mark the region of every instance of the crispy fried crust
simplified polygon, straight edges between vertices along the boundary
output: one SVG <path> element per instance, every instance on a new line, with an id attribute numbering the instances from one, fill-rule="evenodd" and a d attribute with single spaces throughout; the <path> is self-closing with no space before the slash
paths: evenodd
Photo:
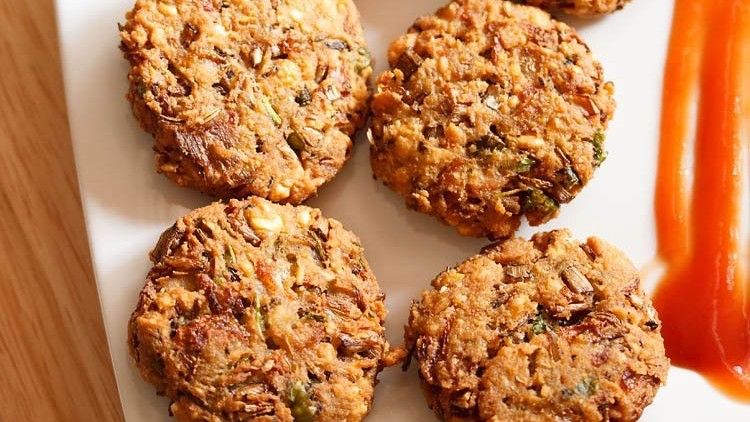
<path id="1" fill-rule="evenodd" d="M 551 10 L 561 10 L 569 14 L 576 15 L 582 17 L 594 17 L 615 12 L 623 8 L 623 7 L 632 0 L 522 0 L 522 2 L 532 6 L 536 6 Z"/>
<path id="2" fill-rule="evenodd" d="M 590 238 L 585 244 L 574 241 L 566 230 L 536 234 L 530 241 L 516 238 L 489 247 L 485 251 L 442 273 L 432 283 L 433 289 L 423 293 L 421 301 L 413 305 L 405 337 L 407 346 L 419 365 L 419 371 L 429 404 L 441 418 L 450 421 L 635 421 L 666 379 L 669 363 L 665 355 L 658 316 L 640 286 L 638 272 L 622 253 L 598 239 Z"/>
<path id="3" fill-rule="evenodd" d="M 499 238 L 512 235 L 524 215 L 532 225 L 542 224 L 557 214 L 559 205 L 571 201 L 589 181 L 604 158 L 604 131 L 614 111 L 613 84 L 604 80 L 601 66 L 593 59 L 589 49 L 573 29 L 535 8 L 496 0 L 457 0 L 439 10 L 436 15 L 419 18 L 407 34 L 397 39 L 388 50 L 391 69 L 377 79 L 378 91 L 371 104 L 372 116 L 371 163 L 376 177 L 405 198 L 408 206 L 425 213 L 433 214 L 465 235 Z"/>
<path id="4" fill-rule="evenodd" d="M 349 157 L 355 130 L 363 125 L 369 94 L 367 84 L 372 71 L 356 7 L 351 0 L 290 0 L 283 2 L 275 0 L 175 0 L 171 2 L 152 0 L 137 0 L 120 29 L 122 51 L 131 65 L 128 96 L 135 116 L 145 130 L 155 136 L 157 169 L 178 184 L 223 197 L 242 197 L 253 194 L 279 202 L 299 203 L 315 194 L 319 186 L 333 178 Z"/>
<path id="5" fill-rule="evenodd" d="M 276 205 L 256 197 L 243 201 L 231 200 L 228 204 L 216 203 L 189 213 L 163 234 L 150 256 L 154 263 L 129 324 L 129 349 L 143 377 L 171 400 L 170 410 L 179 421 L 361 421 L 370 410 L 375 380 L 388 346 L 384 337 L 385 299 L 363 255 L 358 239 L 334 220 L 324 218 L 317 209 Z"/>

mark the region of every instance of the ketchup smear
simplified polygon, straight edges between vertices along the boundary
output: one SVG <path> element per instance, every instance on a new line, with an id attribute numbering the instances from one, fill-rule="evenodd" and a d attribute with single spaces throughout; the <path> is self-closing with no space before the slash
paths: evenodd
<path id="1" fill-rule="evenodd" d="M 750 36 L 750 0 L 676 0 L 664 82 L 660 147 L 655 202 L 659 256 L 667 266 L 667 272 L 656 291 L 655 303 L 663 323 L 662 331 L 669 356 L 674 364 L 697 371 L 718 388 L 735 399 L 750 401 L 750 316 L 749 277 L 742 269 L 748 258 L 742 254 L 741 214 L 742 210 L 743 140 L 742 135 L 750 97 L 743 78 L 750 79 Z M 695 129 L 694 180 L 688 180 L 686 153 L 691 145 L 690 132 Z M 692 127 L 692 106 L 697 99 L 697 126 Z"/>

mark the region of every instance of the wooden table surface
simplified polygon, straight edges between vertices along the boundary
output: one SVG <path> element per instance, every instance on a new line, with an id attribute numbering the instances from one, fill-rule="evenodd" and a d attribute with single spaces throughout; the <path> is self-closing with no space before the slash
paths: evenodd
<path id="1" fill-rule="evenodd" d="M 0 0 L 0 265 L 2 269 L 0 299 L 0 421 L 123 421 L 106 342 L 89 254 L 67 121 L 53 4 L 52 0 Z"/>

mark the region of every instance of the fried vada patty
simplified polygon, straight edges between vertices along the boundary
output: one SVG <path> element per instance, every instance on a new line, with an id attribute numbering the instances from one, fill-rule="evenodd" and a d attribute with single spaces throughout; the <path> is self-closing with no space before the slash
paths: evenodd
<path id="1" fill-rule="evenodd" d="M 128 98 L 135 116 L 145 130 L 154 136 L 157 170 L 178 184 L 220 197 L 260 196 L 276 202 L 299 203 L 316 194 L 318 188 L 334 177 L 350 156 L 354 131 L 364 124 L 369 95 L 368 80 L 372 70 L 356 6 L 351 0 L 288 1 L 266 0 L 138 0 L 120 27 L 121 48 L 130 65 Z"/>
<path id="2" fill-rule="evenodd" d="M 552 10 L 561 10 L 566 13 L 583 17 L 594 17 L 615 12 L 623 8 L 623 7 L 632 0 L 523 0 L 520 2 L 530 5 Z"/>
<path id="3" fill-rule="evenodd" d="M 638 272 L 621 252 L 597 238 L 590 238 L 584 243 L 573 240 L 567 230 L 536 234 L 530 241 L 514 238 L 491 246 L 457 266 L 441 273 L 432 283 L 433 289 L 424 292 L 420 301 L 413 304 L 405 336 L 407 347 L 419 366 L 419 373 L 429 405 L 445 421 L 635 421 L 652 401 L 659 387 L 665 382 L 669 365 L 660 331 L 660 322 L 651 302 L 641 288 Z"/>
<path id="4" fill-rule="evenodd" d="M 154 264 L 129 322 L 128 342 L 131 354 L 144 379 L 155 386 L 158 393 L 171 399 L 170 411 L 179 421 L 361 421 L 371 409 L 374 385 L 388 346 L 384 337 L 385 299 L 363 254 L 358 238 L 335 221 L 322 216 L 319 210 L 302 206 L 280 205 L 255 197 L 246 200 L 215 204 L 188 213 L 163 234 L 150 256 Z"/>
<path id="5" fill-rule="evenodd" d="M 571 27 L 554 20 L 545 12 L 533 7 L 495 0 L 456 0 L 437 11 L 436 15 L 419 18 L 407 33 L 392 43 L 387 55 L 392 69 L 377 77 L 377 90 L 371 105 L 371 163 L 375 177 L 404 198 L 408 207 L 434 216 L 454 227 L 463 235 L 502 238 L 513 234 L 524 216 L 533 225 L 543 224 L 557 215 L 560 205 L 571 201 L 591 179 L 605 157 L 605 130 L 615 108 L 612 83 L 605 81 L 602 69 L 585 43 Z"/>

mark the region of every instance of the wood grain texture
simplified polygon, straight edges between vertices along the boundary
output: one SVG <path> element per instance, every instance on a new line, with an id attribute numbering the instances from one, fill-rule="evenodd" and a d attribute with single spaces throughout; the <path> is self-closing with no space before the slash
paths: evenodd
<path id="1" fill-rule="evenodd" d="M 67 121 L 52 0 L 0 0 L 0 269 L 0 375 L 0 421 L 123 421 L 106 342 L 87 244 Z"/>

